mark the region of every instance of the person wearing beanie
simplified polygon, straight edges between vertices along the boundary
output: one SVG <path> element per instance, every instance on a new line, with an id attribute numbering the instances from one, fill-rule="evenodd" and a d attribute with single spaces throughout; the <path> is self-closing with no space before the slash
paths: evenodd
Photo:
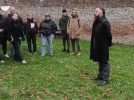
<path id="1" fill-rule="evenodd" d="M 64 9 L 62 11 L 62 16 L 59 21 L 59 26 L 62 34 L 63 46 L 63 52 L 70 52 L 70 45 L 69 34 L 67 32 L 67 26 L 69 21 L 69 17 L 67 13 L 67 11 L 68 10 Z"/>

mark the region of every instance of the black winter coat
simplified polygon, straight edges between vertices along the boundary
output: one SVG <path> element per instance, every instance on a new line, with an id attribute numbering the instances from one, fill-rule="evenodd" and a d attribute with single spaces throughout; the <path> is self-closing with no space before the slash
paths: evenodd
<path id="1" fill-rule="evenodd" d="M 40 25 L 39 31 L 42 35 L 46 36 L 50 36 L 51 34 L 55 34 L 57 30 L 57 26 L 55 22 L 51 20 L 44 20 Z"/>
<path id="2" fill-rule="evenodd" d="M 38 32 L 38 28 L 37 24 L 34 20 L 28 19 L 26 24 L 25 25 L 25 34 L 28 36 L 32 36 L 32 37 L 36 36 L 36 35 Z"/>
<path id="3" fill-rule="evenodd" d="M 0 15 L 0 39 L 3 39 L 7 37 L 6 30 L 6 18 L 4 16 Z"/>
<path id="4" fill-rule="evenodd" d="M 67 27 L 69 20 L 69 16 L 61 16 L 63 17 L 59 20 L 59 24 L 60 30 L 65 31 L 67 31 Z"/>
<path id="5" fill-rule="evenodd" d="M 13 20 L 12 18 L 11 23 L 10 29 L 11 27 L 10 32 L 10 37 L 13 38 L 14 41 L 17 41 L 21 39 L 24 39 L 24 33 L 23 35 L 24 29 L 24 25 L 22 19 L 19 18 L 18 20 Z"/>
<path id="6" fill-rule="evenodd" d="M 94 60 L 92 61 L 107 63 L 109 60 L 109 47 L 112 46 L 112 39 L 111 28 L 110 24 L 106 18 L 107 17 L 103 17 L 101 18 L 96 22 L 93 24 L 92 32 L 91 43 L 90 55 L 90 59 Z"/>

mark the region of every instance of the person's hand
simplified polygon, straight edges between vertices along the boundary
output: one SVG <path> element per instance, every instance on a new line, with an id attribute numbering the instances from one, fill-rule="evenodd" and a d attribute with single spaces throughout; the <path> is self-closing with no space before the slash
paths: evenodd
<path id="1" fill-rule="evenodd" d="M 12 36 L 10 41 L 13 42 L 14 40 Z"/>
<path id="2" fill-rule="evenodd" d="M 81 34 L 77 34 L 78 38 L 80 35 Z"/>
<path id="3" fill-rule="evenodd" d="M 22 41 L 26 41 L 25 40 L 24 36 L 23 38 L 21 38 Z"/>
<path id="4" fill-rule="evenodd" d="M 21 36 L 20 38 L 19 36 L 19 40 L 22 40 Z"/>
<path id="5" fill-rule="evenodd" d="M 1 29 L 0 28 L 0 32 L 3 32 L 5 30 Z"/>

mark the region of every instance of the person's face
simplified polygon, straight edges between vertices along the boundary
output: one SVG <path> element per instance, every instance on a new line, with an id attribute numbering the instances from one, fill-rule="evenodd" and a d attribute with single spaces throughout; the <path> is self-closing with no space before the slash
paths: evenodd
<path id="1" fill-rule="evenodd" d="M 16 11 L 12 10 L 11 9 L 10 14 L 14 14 L 15 12 Z"/>
<path id="2" fill-rule="evenodd" d="M 96 8 L 95 13 L 95 17 L 102 17 L 103 16 L 103 12 L 100 8 Z"/>
<path id="3" fill-rule="evenodd" d="M 77 17 L 77 12 L 73 11 L 72 13 L 72 17 Z"/>
<path id="4" fill-rule="evenodd" d="M 17 14 L 13 14 L 12 18 L 15 20 L 19 19 L 18 18 L 18 15 Z"/>
<path id="5" fill-rule="evenodd" d="M 64 11 L 63 16 L 67 16 L 67 12 L 65 12 Z"/>
<path id="6" fill-rule="evenodd" d="M 32 19 L 34 17 L 32 15 L 28 15 L 28 19 Z"/>
<path id="7" fill-rule="evenodd" d="M 73 10 L 72 15 L 76 15 L 78 14 L 74 11 Z"/>
<path id="8" fill-rule="evenodd" d="M 50 20 L 51 19 L 50 16 L 46 16 L 45 18 L 46 20 Z"/>

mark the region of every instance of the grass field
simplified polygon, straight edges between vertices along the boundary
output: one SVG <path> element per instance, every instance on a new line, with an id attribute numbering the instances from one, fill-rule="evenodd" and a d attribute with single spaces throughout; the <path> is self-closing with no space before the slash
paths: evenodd
<path id="1" fill-rule="evenodd" d="M 0 100 L 134 100 L 134 47 L 130 46 L 120 45 L 113 45 L 110 52 L 111 56 L 110 57 L 110 61 L 112 69 L 111 72 L 111 80 L 110 84 L 104 87 L 100 87 L 96 85 L 96 82 L 92 79 L 96 77 L 97 72 L 97 68 L 98 68 L 96 64 L 89 60 L 89 51 L 90 43 L 85 41 L 81 41 L 82 55 L 80 56 L 71 56 L 68 54 L 61 52 L 62 48 L 61 43 L 61 41 L 57 39 L 54 44 L 55 52 L 54 56 L 52 57 L 47 56 L 42 58 L 39 54 L 39 49 L 36 54 L 32 55 L 27 52 L 27 47 L 26 42 L 22 44 L 24 56 L 25 58 L 28 62 L 28 64 L 24 65 L 17 63 L 10 59 L 6 60 L 6 64 L 1 64 L 0 67 Z M 38 41 L 38 48 L 40 47 L 39 44 L 40 44 Z"/>

